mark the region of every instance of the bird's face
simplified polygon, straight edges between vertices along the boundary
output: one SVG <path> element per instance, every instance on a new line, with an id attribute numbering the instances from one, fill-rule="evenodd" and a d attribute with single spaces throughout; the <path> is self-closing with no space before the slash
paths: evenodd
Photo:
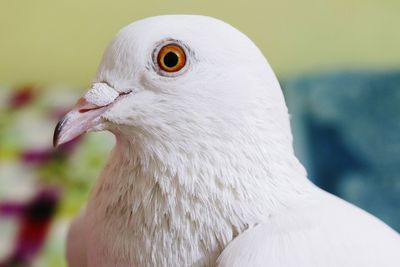
<path id="1" fill-rule="evenodd" d="M 119 32 L 106 50 L 91 89 L 78 102 L 75 108 L 64 117 L 57 126 L 54 137 L 54 144 L 58 145 L 69 141 L 84 132 L 102 130 L 108 130 L 128 138 L 136 135 L 156 136 L 167 139 L 177 135 L 190 139 L 196 136 L 218 136 L 222 138 L 239 127 L 244 127 L 253 119 L 275 120 L 279 121 L 281 116 L 286 116 L 286 108 L 279 86 L 273 73 L 265 59 L 257 48 L 248 38 L 232 27 L 215 19 L 199 16 L 162 16 L 146 19 L 129 25 Z"/>

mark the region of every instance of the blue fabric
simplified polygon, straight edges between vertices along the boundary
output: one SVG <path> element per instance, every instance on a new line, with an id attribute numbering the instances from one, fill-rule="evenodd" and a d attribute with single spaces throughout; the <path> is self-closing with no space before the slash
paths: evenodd
<path id="1" fill-rule="evenodd" d="M 291 121 L 294 133 L 294 140 L 296 152 L 308 171 L 310 179 L 322 188 L 351 202 L 377 216 L 400 232 L 400 72 L 339 72 L 316 75 L 304 76 L 284 81 L 282 85 L 291 115 Z"/>

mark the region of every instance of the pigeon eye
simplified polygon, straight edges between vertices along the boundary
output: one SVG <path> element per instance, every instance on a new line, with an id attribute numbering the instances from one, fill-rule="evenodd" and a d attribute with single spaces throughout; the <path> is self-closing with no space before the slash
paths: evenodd
<path id="1" fill-rule="evenodd" d="M 157 63 L 160 69 L 166 72 L 173 73 L 171 72 L 176 72 L 180 70 L 185 66 L 186 62 L 186 56 L 184 51 L 179 45 L 173 44 L 169 44 L 164 46 L 160 49 L 160 50 L 157 57 Z"/>

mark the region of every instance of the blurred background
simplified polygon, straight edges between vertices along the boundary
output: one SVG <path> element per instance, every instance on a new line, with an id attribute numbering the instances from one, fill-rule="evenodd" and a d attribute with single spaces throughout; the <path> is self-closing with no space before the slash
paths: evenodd
<path id="1" fill-rule="evenodd" d="M 194 1 L 135 1 L 129 0 L 107 1 L 92 0 L 80 1 L 22 0 L 17 1 L 2 1 L 0 11 L 0 266 L 64 266 L 64 240 L 69 221 L 81 208 L 114 142 L 113 137 L 107 133 L 91 134 L 55 150 L 51 146 L 53 130 L 58 120 L 72 105 L 90 84 L 107 43 L 120 28 L 138 19 L 154 15 L 183 13 L 215 16 L 233 25 L 249 36 L 264 52 L 277 74 L 281 82 L 292 117 L 296 152 L 308 170 L 310 178 L 321 187 L 371 212 L 400 232 L 400 35 L 398 29 L 400 22 L 400 0 L 364 0 L 244 1 L 212 0 Z"/>

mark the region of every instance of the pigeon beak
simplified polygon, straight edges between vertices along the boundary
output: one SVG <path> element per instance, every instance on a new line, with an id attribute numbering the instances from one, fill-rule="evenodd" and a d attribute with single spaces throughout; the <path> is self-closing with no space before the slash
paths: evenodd
<path id="1" fill-rule="evenodd" d="M 119 93 L 114 89 L 103 83 L 95 83 L 93 86 L 84 97 L 80 98 L 73 109 L 64 116 L 58 123 L 55 129 L 53 137 L 53 146 L 56 147 L 68 142 L 85 133 L 92 130 L 97 130 L 94 128 L 101 123 L 101 115 L 111 107 L 119 98 L 119 96 L 128 94 L 130 92 Z"/>

